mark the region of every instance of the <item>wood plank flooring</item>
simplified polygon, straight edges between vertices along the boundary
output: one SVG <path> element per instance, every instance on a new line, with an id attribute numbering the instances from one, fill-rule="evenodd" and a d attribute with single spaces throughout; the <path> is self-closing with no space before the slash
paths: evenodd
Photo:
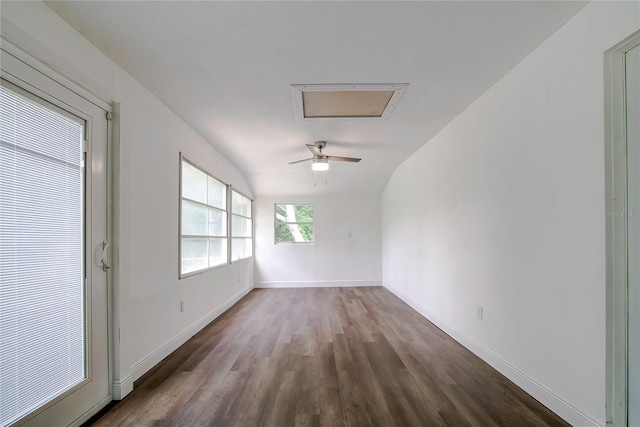
<path id="1" fill-rule="evenodd" d="M 429 322 L 386 289 L 379 287 L 356 288 L 256 289 L 136 382 L 134 391 L 95 422 L 96 426 L 466 426 L 564 426 L 568 424 Z"/>

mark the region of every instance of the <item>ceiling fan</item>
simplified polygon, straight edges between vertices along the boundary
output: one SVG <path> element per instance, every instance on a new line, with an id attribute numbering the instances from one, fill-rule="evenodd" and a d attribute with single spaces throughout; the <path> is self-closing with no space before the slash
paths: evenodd
<path id="1" fill-rule="evenodd" d="M 315 171 L 325 171 L 329 169 L 329 161 L 358 162 L 362 159 L 358 158 L 337 156 L 330 156 L 323 153 L 322 151 L 326 146 L 326 141 L 317 141 L 313 144 L 306 144 L 306 146 L 314 156 L 311 158 L 291 162 L 288 164 L 294 164 L 308 161 L 312 161 L 312 169 Z"/>

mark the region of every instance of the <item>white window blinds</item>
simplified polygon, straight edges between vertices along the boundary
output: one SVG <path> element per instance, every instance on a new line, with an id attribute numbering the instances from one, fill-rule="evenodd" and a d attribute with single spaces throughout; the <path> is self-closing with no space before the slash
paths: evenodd
<path id="1" fill-rule="evenodd" d="M 84 303 L 84 191 L 83 148 L 84 122 L 79 119 L 21 95 L 2 85 L 0 91 L 0 425 L 10 424 L 84 379 L 86 375 Z"/>

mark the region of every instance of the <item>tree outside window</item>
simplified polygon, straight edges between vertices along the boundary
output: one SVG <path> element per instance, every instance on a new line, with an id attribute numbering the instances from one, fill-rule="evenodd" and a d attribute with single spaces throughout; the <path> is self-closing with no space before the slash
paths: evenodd
<path id="1" fill-rule="evenodd" d="M 275 243 L 313 243 L 313 205 L 309 204 L 275 204 Z"/>

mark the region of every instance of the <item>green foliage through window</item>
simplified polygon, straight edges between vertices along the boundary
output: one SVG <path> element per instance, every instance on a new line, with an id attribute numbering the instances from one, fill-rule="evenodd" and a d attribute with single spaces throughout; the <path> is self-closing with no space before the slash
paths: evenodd
<path id="1" fill-rule="evenodd" d="M 313 242 L 313 205 L 307 204 L 275 204 L 275 243 L 309 243 Z"/>

